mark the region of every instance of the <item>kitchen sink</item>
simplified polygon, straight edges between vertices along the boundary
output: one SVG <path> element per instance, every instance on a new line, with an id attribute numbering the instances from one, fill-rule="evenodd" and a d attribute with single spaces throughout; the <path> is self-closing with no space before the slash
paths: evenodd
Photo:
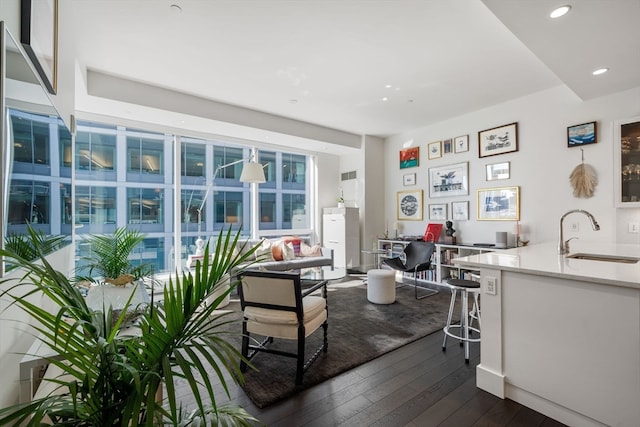
<path id="1" fill-rule="evenodd" d="M 634 264 L 640 261 L 640 258 L 636 257 L 625 256 L 609 255 L 600 254 L 580 253 L 576 253 L 567 256 L 567 258 L 580 259 L 584 260 L 599 261 L 613 262 L 630 264 Z"/>

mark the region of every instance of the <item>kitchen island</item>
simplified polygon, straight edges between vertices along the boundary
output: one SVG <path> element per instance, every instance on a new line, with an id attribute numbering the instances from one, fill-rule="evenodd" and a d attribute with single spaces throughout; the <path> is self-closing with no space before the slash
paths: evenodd
<path id="1" fill-rule="evenodd" d="M 569 425 L 582 426 L 638 426 L 640 422 L 640 262 L 626 263 L 571 258 L 558 254 L 557 243 L 548 243 L 459 258 L 453 262 L 461 267 L 480 271 L 482 289 L 481 298 L 481 360 L 477 368 L 477 386 L 499 397 L 511 399 Z M 640 258 L 640 245 L 621 245 L 572 241 L 569 256 L 579 253 L 604 255 L 623 258 Z"/>

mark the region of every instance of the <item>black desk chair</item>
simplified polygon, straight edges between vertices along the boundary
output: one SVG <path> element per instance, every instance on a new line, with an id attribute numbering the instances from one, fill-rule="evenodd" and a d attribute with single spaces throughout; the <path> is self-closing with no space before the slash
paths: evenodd
<path id="1" fill-rule="evenodd" d="M 435 248 L 434 242 L 413 241 L 406 246 L 404 250 L 404 256 L 387 259 L 384 260 L 384 263 L 393 269 L 404 272 L 410 272 L 414 274 L 414 283 L 415 299 L 422 299 L 439 293 L 435 290 L 430 290 L 425 294 L 418 296 L 417 275 L 418 272 L 430 269 L 432 255 Z"/>

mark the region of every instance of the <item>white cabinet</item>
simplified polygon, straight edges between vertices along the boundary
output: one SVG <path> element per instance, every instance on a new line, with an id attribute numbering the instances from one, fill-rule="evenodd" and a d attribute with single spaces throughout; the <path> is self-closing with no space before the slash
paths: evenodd
<path id="1" fill-rule="evenodd" d="M 333 250 L 335 267 L 348 268 L 359 267 L 360 261 L 359 213 L 358 208 L 323 208 L 323 246 Z"/>

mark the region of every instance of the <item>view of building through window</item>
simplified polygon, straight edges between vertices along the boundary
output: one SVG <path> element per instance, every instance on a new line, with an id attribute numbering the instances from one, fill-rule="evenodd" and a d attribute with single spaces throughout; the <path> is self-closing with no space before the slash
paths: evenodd
<path id="1" fill-rule="evenodd" d="M 155 272 L 171 271 L 183 265 L 188 255 L 195 253 L 195 241 L 198 237 L 215 238 L 221 230 L 241 228 L 244 236 L 288 234 L 293 230 L 300 234 L 310 234 L 309 216 L 308 156 L 270 150 L 258 151 L 257 160 L 264 168 L 266 183 L 250 184 L 239 181 L 243 166 L 255 148 L 248 141 L 246 146 L 222 141 L 189 138 L 107 124 L 79 121 L 73 150 L 72 137 L 57 117 L 43 116 L 11 109 L 10 115 L 14 154 L 9 192 L 8 233 L 25 233 L 27 222 L 47 234 L 75 234 L 77 251 L 87 250 L 83 243 L 83 235 L 110 233 L 123 226 L 145 233 L 146 240 L 134 253 L 135 263 L 151 263 Z M 258 191 L 258 207 L 251 206 L 253 187 Z M 179 158 L 174 158 L 174 143 L 180 143 Z M 180 183 L 174 183 L 174 170 L 180 170 Z M 180 218 L 180 230 L 175 230 L 174 218 Z M 252 230 L 251 224 L 258 224 L 259 230 Z M 72 182 L 72 166 L 76 176 Z"/>

